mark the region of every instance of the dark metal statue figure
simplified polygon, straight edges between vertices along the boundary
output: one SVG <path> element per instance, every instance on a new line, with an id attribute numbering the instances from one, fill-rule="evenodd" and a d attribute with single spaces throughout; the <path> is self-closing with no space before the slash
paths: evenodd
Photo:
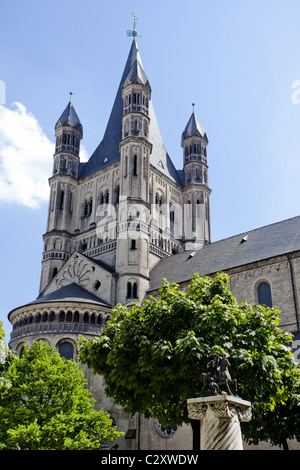
<path id="1" fill-rule="evenodd" d="M 218 356 L 219 355 L 215 354 L 212 360 L 207 364 L 207 368 L 212 370 L 210 372 L 201 374 L 203 381 L 202 396 L 207 387 L 212 395 L 219 395 L 220 385 L 226 385 L 228 392 L 232 395 L 229 384 L 234 383 L 235 385 L 235 389 L 237 392 L 237 380 L 232 380 L 228 368 L 231 366 L 227 358 Z"/>

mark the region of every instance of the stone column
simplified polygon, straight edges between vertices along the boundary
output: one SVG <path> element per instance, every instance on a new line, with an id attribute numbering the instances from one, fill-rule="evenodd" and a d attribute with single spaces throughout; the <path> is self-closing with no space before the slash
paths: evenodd
<path id="1" fill-rule="evenodd" d="M 195 398 L 187 400 L 188 413 L 189 419 L 201 420 L 200 450 L 243 450 L 240 422 L 246 422 L 251 420 L 251 403 L 240 398 L 223 394 L 225 395 L 221 395 Z"/>

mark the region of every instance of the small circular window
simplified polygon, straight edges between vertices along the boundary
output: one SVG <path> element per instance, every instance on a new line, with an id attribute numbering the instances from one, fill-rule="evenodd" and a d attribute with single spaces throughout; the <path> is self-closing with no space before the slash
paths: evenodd
<path id="1" fill-rule="evenodd" d="M 94 286 L 93 286 L 95 291 L 98 291 L 101 285 L 101 283 L 98 279 L 94 284 Z"/>

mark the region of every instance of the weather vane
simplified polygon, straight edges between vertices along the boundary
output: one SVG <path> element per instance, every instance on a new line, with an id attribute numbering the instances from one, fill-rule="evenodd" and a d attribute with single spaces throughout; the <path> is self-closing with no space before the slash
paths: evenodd
<path id="1" fill-rule="evenodd" d="M 130 37 L 134 37 L 134 38 L 138 36 L 136 29 L 136 26 L 137 22 L 139 19 L 136 14 L 136 12 L 131 12 L 131 13 L 133 16 L 134 21 L 133 24 L 133 30 L 127 30 L 127 36 Z"/>

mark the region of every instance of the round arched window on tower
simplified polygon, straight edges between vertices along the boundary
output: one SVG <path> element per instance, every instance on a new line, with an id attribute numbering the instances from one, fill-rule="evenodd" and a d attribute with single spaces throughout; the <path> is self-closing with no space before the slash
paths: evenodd
<path id="1" fill-rule="evenodd" d="M 59 344 L 58 353 L 59 351 L 60 356 L 68 360 L 70 359 L 73 360 L 74 356 L 74 346 L 69 342 L 66 341 Z"/>

